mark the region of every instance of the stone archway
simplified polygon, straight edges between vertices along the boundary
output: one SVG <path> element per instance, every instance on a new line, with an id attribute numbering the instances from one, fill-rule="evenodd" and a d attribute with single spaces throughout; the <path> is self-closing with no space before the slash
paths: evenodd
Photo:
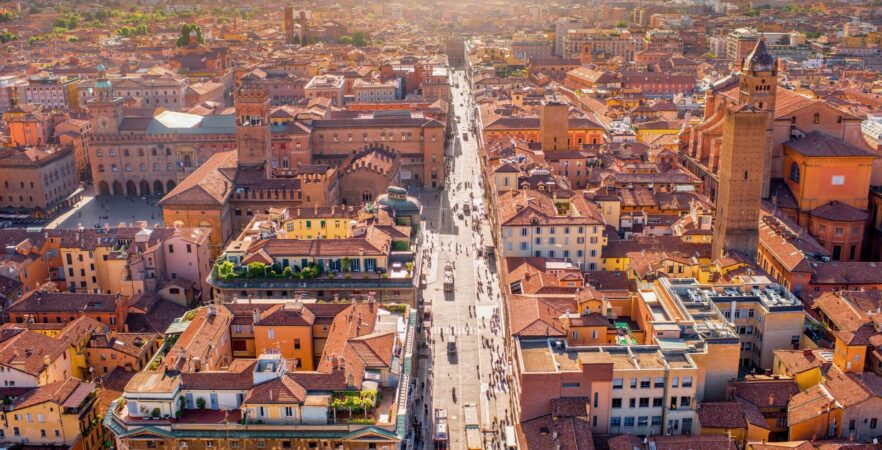
<path id="1" fill-rule="evenodd" d="M 110 189 L 108 183 L 105 181 L 100 181 L 98 185 L 98 194 L 101 195 L 109 195 L 110 193 Z"/>
<path id="2" fill-rule="evenodd" d="M 114 181 L 113 184 L 113 189 L 112 194 L 115 195 L 123 195 L 124 193 L 123 187 L 121 183 L 118 181 Z"/>
<path id="3" fill-rule="evenodd" d="M 164 192 L 164 190 L 162 182 L 158 180 L 156 180 L 153 186 L 153 190 L 154 194 L 158 195 L 162 195 Z"/>
<path id="4" fill-rule="evenodd" d="M 134 181 L 130 180 L 128 180 L 126 184 L 126 195 L 129 196 L 137 196 L 137 187 Z"/>
<path id="5" fill-rule="evenodd" d="M 144 180 L 143 179 L 140 183 L 140 195 L 145 196 L 149 196 L 150 194 L 150 186 L 148 181 Z"/>
<path id="6" fill-rule="evenodd" d="M 167 193 L 172 191 L 176 186 L 176 183 L 172 180 L 168 180 L 166 186 L 166 191 Z"/>

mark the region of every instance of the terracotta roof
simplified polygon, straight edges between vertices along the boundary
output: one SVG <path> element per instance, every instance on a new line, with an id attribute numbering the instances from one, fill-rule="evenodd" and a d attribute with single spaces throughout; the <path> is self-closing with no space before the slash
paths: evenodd
<path id="1" fill-rule="evenodd" d="M 698 410 L 698 418 L 702 428 L 746 428 L 747 424 L 745 419 L 744 412 L 738 402 L 732 401 L 727 402 L 702 402 Z"/>
<path id="2" fill-rule="evenodd" d="M 811 273 L 817 258 L 830 255 L 828 251 L 823 247 L 803 229 L 788 219 L 783 217 L 770 216 L 763 210 L 759 226 L 759 236 L 761 245 L 767 249 L 777 261 L 783 265 L 788 271 L 793 272 Z"/>
<path id="3" fill-rule="evenodd" d="M 192 372 L 185 372 L 181 374 L 181 378 L 184 384 L 188 389 L 207 390 L 224 390 L 247 391 L 252 388 L 254 380 L 253 377 L 253 371 L 257 361 L 249 359 L 248 360 L 236 359 L 237 364 L 225 370 Z"/>
<path id="4" fill-rule="evenodd" d="M 766 419 L 763 415 L 758 406 L 739 397 L 735 397 L 735 400 L 741 407 L 749 424 L 764 429 L 771 429 Z"/>
<path id="5" fill-rule="evenodd" d="M 222 169 L 235 169 L 237 165 L 237 154 L 235 150 L 215 153 L 177 186 L 160 200 L 159 205 L 174 204 L 224 204 L 231 193 L 233 188 L 233 178 L 227 175 L 227 171 Z"/>
<path id="6" fill-rule="evenodd" d="M 528 449 L 590 450 L 594 450 L 593 439 L 589 423 L 581 418 L 571 417 L 554 419 L 550 414 L 533 419 L 524 421 L 516 426 L 518 440 L 523 448 Z"/>
<path id="7" fill-rule="evenodd" d="M 831 201 L 812 210 L 811 213 L 812 217 L 816 217 L 832 221 L 843 222 L 856 222 L 865 221 L 868 215 L 867 211 L 859 209 L 838 201 Z"/>
<path id="8" fill-rule="evenodd" d="M 315 317 L 313 313 L 301 303 L 285 303 L 274 305 L 260 313 L 260 319 L 253 325 L 266 326 L 310 326 L 315 322 Z"/>
<path id="9" fill-rule="evenodd" d="M 19 370 L 33 376 L 38 376 L 47 368 L 46 357 L 52 362 L 61 357 L 69 348 L 66 343 L 30 330 L 4 328 L 0 334 L 0 365 Z"/>
<path id="10" fill-rule="evenodd" d="M 574 196 L 571 201 L 572 214 L 559 215 L 552 197 L 543 191 L 533 190 L 518 190 L 503 193 L 499 198 L 500 220 L 502 226 L 542 225 L 549 226 L 557 225 L 564 226 L 568 225 L 575 226 L 583 225 L 587 226 L 600 225 L 605 225 L 604 219 L 596 205 L 587 201 L 581 196 Z"/>
<path id="11" fill-rule="evenodd" d="M 163 360 L 163 362 L 167 367 L 185 372 L 197 370 L 196 358 L 207 366 L 212 359 L 212 348 L 217 346 L 224 335 L 228 335 L 232 314 L 225 306 L 220 305 L 200 308 Z M 211 368 L 202 365 L 201 370 L 206 370 Z M 186 356 L 186 361 L 181 356 Z"/>
<path id="12" fill-rule="evenodd" d="M 50 292 L 39 290 L 34 290 L 27 294 L 20 300 L 9 307 L 8 311 L 20 314 L 57 312 L 72 313 L 105 312 L 115 312 L 120 295 L 59 292 Z"/>
<path id="13" fill-rule="evenodd" d="M 376 322 L 378 308 L 375 303 L 362 302 L 353 304 L 343 311 L 336 315 L 330 329 L 318 368 L 319 372 L 329 373 L 341 368 L 348 375 L 352 375 L 356 386 L 360 386 L 366 367 L 366 363 L 364 358 L 349 341 L 373 333 Z M 359 350 L 364 350 L 364 344 L 356 344 Z"/>
<path id="14" fill-rule="evenodd" d="M 559 398 L 551 398 L 551 415 L 556 418 L 575 417 L 587 417 L 589 409 L 589 397 L 563 397 Z"/>
<path id="15" fill-rule="evenodd" d="M 672 255 L 689 258 L 696 256 L 703 258 L 710 258 L 711 245 L 707 243 L 696 243 L 684 241 L 682 237 L 678 236 L 655 236 L 647 237 L 639 236 L 633 239 L 610 239 L 607 246 L 603 248 L 602 255 L 603 258 L 626 258 L 630 253 L 639 252 L 662 252 Z"/>
<path id="16" fill-rule="evenodd" d="M 130 332 L 139 332 L 164 333 L 173 322 L 176 319 L 182 316 L 187 310 L 185 307 L 169 301 L 163 300 L 155 293 L 145 293 L 140 298 L 137 294 L 132 300 L 139 299 L 141 300 L 131 306 L 126 320 L 126 324 Z"/>
<path id="17" fill-rule="evenodd" d="M 813 99 L 780 86 L 776 89 L 775 108 L 775 119 L 788 119 L 798 111 L 814 105 L 819 104 L 836 112 L 843 115 L 844 118 L 855 119 L 853 115 L 838 109 L 828 104 L 822 100 Z M 732 84 L 725 90 L 720 93 L 736 103 L 739 98 L 739 85 L 737 82 Z"/>
<path id="18" fill-rule="evenodd" d="M 791 350 L 781 349 L 775 351 L 775 357 L 790 376 L 793 376 L 818 367 L 825 374 L 831 365 L 831 361 L 822 356 L 818 350 Z"/>
<path id="19" fill-rule="evenodd" d="M 814 300 L 811 307 L 822 312 L 832 323 L 834 331 L 855 331 L 861 326 L 869 322 L 868 316 L 856 310 L 852 304 L 835 292 L 826 292 Z"/>
<path id="20" fill-rule="evenodd" d="M 791 140 L 784 143 L 785 146 L 803 155 L 813 157 L 861 157 L 874 158 L 877 156 L 872 152 L 848 143 L 821 131 L 814 130 L 807 133 L 804 137 Z"/>
<path id="21" fill-rule="evenodd" d="M 306 398 L 307 390 L 286 373 L 281 377 L 253 386 L 245 397 L 243 403 L 246 404 L 300 404 Z"/>
<path id="22" fill-rule="evenodd" d="M 873 289 L 875 290 L 842 290 L 837 292 L 840 297 L 848 301 L 857 310 L 869 315 L 874 313 L 882 307 L 882 291 Z"/>
<path id="23" fill-rule="evenodd" d="M 396 335 L 393 331 L 384 333 L 375 333 L 350 339 L 349 344 L 362 360 L 367 368 L 390 368 L 394 354 Z"/>
<path id="24" fill-rule="evenodd" d="M 848 373 L 839 373 L 829 378 L 822 383 L 794 396 L 791 400 L 788 410 L 788 418 L 791 425 L 799 423 L 817 416 L 817 411 L 836 401 L 837 407 L 844 408 L 849 408 L 872 398 L 882 397 L 882 378 L 873 373 L 867 372 L 859 374 L 850 372 Z"/>
<path id="25" fill-rule="evenodd" d="M 68 378 L 68 379 L 36 387 L 16 399 L 12 406 L 12 410 L 19 410 L 47 402 L 51 402 L 60 405 L 64 408 L 75 408 L 80 406 L 87 397 L 95 391 L 95 385 L 90 383 L 83 382 L 74 378 Z"/>
<path id="26" fill-rule="evenodd" d="M 559 318 L 564 312 L 559 310 L 540 298 L 513 295 L 509 298 L 508 305 L 509 311 L 511 334 L 522 337 L 537 336 L 566 336 L 566 332 Z"/>
<path id="27" fill-rule="evenodd" d="M 733 395 L 761 408 L 767 408 L 771 407 L 782 408 L 787 406 L 789 398 L 799 392 L 798 387 L 794 381 L 790 379 L 760 379 L 745 381 L 735 382 L 730 385 L 733 390 Z"/>
<path id="28" fill-rule="evenodd" d="M 81 316 L 74 320 L 67 323 L 59 335 L 54 338 L 65 343 L 72 346 L 78 345 L 91 336 L 96 332 L 107 332 L 108 328 L 105 324 L 86 316 Z"/>
<path id="29" fill-rule="evenodd" d="M 869 284 L 878 284 L 882 283 L 882 263 L 874 262 L 844 262 L 833 261 L 829 262 L 818 262 L 813 264 L 812 284 L 848 284 L 852 285 Z"/>

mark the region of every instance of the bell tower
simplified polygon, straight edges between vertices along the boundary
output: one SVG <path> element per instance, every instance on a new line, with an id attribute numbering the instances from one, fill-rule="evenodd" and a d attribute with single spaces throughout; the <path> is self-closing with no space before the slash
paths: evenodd
<path id="1" fill-rule="evenodd" d="M 106 76 L 106 67 L 102 64 L 97 67 L 98 73 L 98 79 L 96 80 L 94 90 L 95 98 L 88 102 L 88 108 L 90 112 L 92 123 L 92 129 L 97 134 L 113 134 L 117 133 L 123 117 L 123 99 L 114 97 L 110 80 Z"/>
<path id="2" fill-rule="evenodd" d="M 769 53 L 765 44 L 765 40 L 761 38 L 757 43 L 754 49 L 743 62 L 739 82 L 739 104 L 748 105 L 754 109 L 767 115 L 765 134 L 766 140 L 764 158 L 764 168 L 762 188 L 762 198 L 769 197 L 770 181 L 773 176 L 781 178 L 780 168 L 782 164 L 783 154 L 776 155 L 772 145 L 772 138 L 777 88 L 778 60 Z"/>
<path id="3" fill-rule="evenodd" d="M 236 130 L 238 165 L 242 167 L 261 167 L 269 178 L 271 171 L 271 132 L 269 120 L 270 106 L 270 97 L 268 91 L 265 87 L 241 87 L 235 95 Z"/>

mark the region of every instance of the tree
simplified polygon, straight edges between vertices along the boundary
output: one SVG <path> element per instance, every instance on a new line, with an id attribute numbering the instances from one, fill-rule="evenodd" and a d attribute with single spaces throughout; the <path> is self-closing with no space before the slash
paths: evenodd
<path id="1" fill-rule="evenodd" d="M 350 45 L 354 42 L 353 41 L 352 37 L 344 35 L 339 39 L 339 43 L 345 45 Z"/>
<path id="2" fill-rule="evenodd" d="M 198 24 L 191 24 L 193 23 L 183 25 L 180 36 L 176 42 L 177 47 L 183 47 L 187 46 L 189 42 L 189 38 L 191 31 L 196 31 L 196 40 L 198 44 L 203 44 L 205 43 L 203 35 L 201 28 Z"/>
<path id="3" fill-rule="evenodd" d="M 628 25 L 627 22 L 623 21 L 618 21 L 616 25 L 617 28 L 627 28 Z"/>
<path id="4" fill-rule="evenodd" d="M 352 33 L 351 37 L 353 45 L 357 47 L 364 47 L 368 45 L 368 37 L 366 33 L 362 31 L 359 31 Z"/>
<path id="5" fill-rule="evenodd" d="M 4 12 L 0 12 L 0 23 L 8 22 L 12 20 L 13 18 L 13 14 L 9 11 L 2 11 Z"/>
<path id="6" fill-rule="evenodd" d="M 18 36 L 8 31 L 3 31 L 5 32 L 0 32 L 0 44 L 4 44 L 11 41 L 18 39 Z"/>

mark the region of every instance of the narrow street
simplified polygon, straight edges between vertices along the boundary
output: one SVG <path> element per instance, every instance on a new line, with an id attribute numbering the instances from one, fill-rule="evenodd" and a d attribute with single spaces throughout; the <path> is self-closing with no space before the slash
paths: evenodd
<path id="1" fill-rule="evenodd" d="M 492 243 L 492 236 L 483 234 L 487 220 L 481 183 L 477 136 L 469 127 L 474 122 L 469 89 L 460 70 L 453 74 L 452 112 L 461 119 L 454 122 L 454 136 L 448 150 L 448 184 L 441 192 L 429 191 L 418 194 L 423 203 L 425 239 L 422 248 L 429 264 L 425 266 L 427 285 L 422 294 L 426 309 L 431 311 L 432 322 L 428 337 L 430 348 L 428 370 L 420 375 L 431 395 L 423 395 L 423 404 L 416 410 L 427 415 L 423 422 L 424 448 L 432 448 L 432 416 L 436 407 L 447 411 L 450 449 L 476 448 L 473 442 L 466 443 L 466 425 L 463 410 L 464 403 L 477 405 L 479 446 L 484 449 L 501 448 L 504 426 L 501 422 L 507 415 L 509 409 L 507 356 L 503 355 L 504 349 L 501 299 L 494 256 L 488 257 L 484 252 L 485 245 Z M 444 291 L 444 268 L 447 261 L 454 264 L 454 288 L 452 292 Z M 456 338 L 456 351 L 447 348 L 452 336 Z M 472 209 L 468 214 L 462 210 L 465 203 Z"/>

